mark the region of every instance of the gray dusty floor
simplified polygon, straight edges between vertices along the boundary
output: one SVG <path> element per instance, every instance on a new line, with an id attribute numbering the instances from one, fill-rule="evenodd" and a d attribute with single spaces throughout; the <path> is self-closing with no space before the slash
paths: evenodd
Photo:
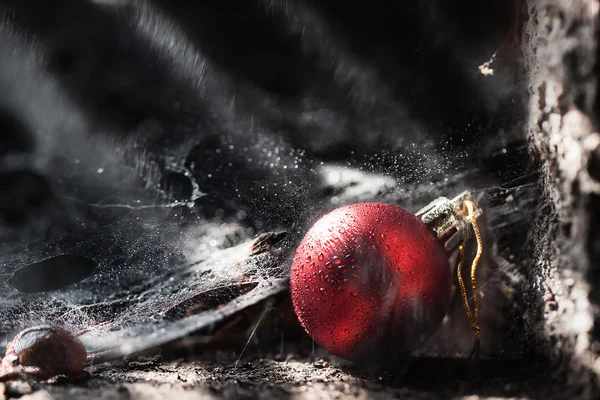
<path id="1" fill-rule="evenodd" d="M 157 359 L 98 367 L 90 377 L 77 382 L 58 381 L 53 383 L 33 384 L 35 392 L 21 397 L 25 400 L 58 399 L 175 399 L 179 400 L 220 398 L 233 399 L 245 398 L 320 399 L 380 399 L 399 398 L 418 399 L 441 398 L 470 399 L 489 399 L 498 398 L 509 399 L 550 398 L 557 394 L 548 381 L 544 382 L 543 371 L 534 364 L 517 361 L 481 360 L 477 364 L 459 359 L 416 359 L 397 372 L 365 372 L 345 362 L 332 359 L 330 363 L 312 358 L 298 359 L 288 356 L 287 360 L 263 359 L 258 358 L 245 360 L 235 365 L 235 359 L 222 359 L 211 361 L 174 361 L 162 362 Z"/>

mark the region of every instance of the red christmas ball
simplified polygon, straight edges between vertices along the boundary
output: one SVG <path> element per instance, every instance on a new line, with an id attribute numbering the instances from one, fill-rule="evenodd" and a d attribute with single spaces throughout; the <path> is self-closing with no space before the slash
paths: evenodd
<path id="1" fill-rule="evenodd" d="M 290 288 L 295 311 L 303 327 L 314 340 L 333 354 L 349 359 L 394 360 L 416 349 L 438 327 L 446 313 L 451 299 L 451 273 L 448 256 L 442 244 L 434 234 L 418 217 L 397 206 L 380 203 L 359 203 L 336 209 L 324 216 L 308 231 L 297 249 L 291 269 Z"/>

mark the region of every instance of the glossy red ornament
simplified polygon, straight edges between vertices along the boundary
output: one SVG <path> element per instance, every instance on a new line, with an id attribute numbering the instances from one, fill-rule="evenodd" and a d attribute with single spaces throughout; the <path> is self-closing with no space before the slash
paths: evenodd
<path id="1" fill-rule="evenodd" d="M 448 309 L 451 297 L 451 272 L 448 255 L 442 243 L 420 218 L 397 206 L 380 203 L 359 203 L 339 208 L 322 217 L 306 234 L 297 249 L 291 269 L 291 294 L 296 313 L 302 325 L 315 342 L 336 355 L 349 359 L 395 359 L 413 351 L 439 326 Z"/>

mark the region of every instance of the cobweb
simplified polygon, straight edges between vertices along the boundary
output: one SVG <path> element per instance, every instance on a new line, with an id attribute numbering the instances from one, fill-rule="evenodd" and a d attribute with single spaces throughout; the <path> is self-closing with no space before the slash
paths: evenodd
<path id="1" fill-rule="evenodd" d="M 118 357 L 138 353 L 201 331 L 210 333 L 235 313 L 287 291 L 288 272 L 295 245 L 314 220 L 335 207 L 359 201 L 386 201 L 414 211 L 440 195 L 450 197 L 469 189 L 483 208 L 487 253 L 482 272 L 484 350 L 519 352 L 521 325 L 513 323 L 524 307 L 520 288 L 527 264 L 526 245 L 537 197 L 537 177 L 522 130 L 526 97 L 518 64 L 504 49 L 482 45 L 469 55 L 463 50 L 449 60 L 447 44 L 425 34 L 407 48 L 418 45 L 427 54 L 402 64 L 402 58 L 374 61 L 351 45 L 325 9 L 304 2 L 262 3 L 252 11 L 266 20 L 268 30 L 295 51 L 289 57 L 304 64 L 303 83 L 285 93 L 261 85 L 261 74 L 244 76 L 220 54 L 205 49 L 202 33 L 194 32 L 181 15 L 143 3 L 124 7 L 86 4 L 78 5 L 113 28 L 83 46 L 108 46 L 116 63 L 97 66 L 106 86 L 119 85 L 106 77 L 108 69 L 135 82 L 125 85 L 115 107 L 99 107 L 87 97 L 96 77 L 84 79 L 76 74 L 93 62 L 84 57 L 75 73 L 55 66 L 56 44 L 62 40 L 20 30 L 19 17 L 5 19 L 0 29 L 4 119 L 17 126 L 36 144 L 32 149 L 10 149 L 2 154 L 3 223 L 0 227 L 0 345 L 21 329 L 40 323 L 60 324 L 75 332 L 87 331 L 81 338 L 92 351 L 110 351 Z M 456 301 L 446 326 L 431 343 L 428 351 L 448 354 L 468 347 L 468 326 Z M 286 236 L 261 252 L 252 251 L 257 235 L 285 231 Z M 477 66 L 495 52 L 498 61 L 493 78 L 480 76 Z M 430 83 L 411 92 L 403 92 L 417 79 Z M 132 124 L 117 111 L 142 115 Z M 395 67 L 400 71 L 394 79 L 390 74 Z M 413 13 L 431 13 L 418 7 Z M 130 68 L 141 76 L 133 80 Z M 8 217 L 20 213 L 17 222 Z"/>

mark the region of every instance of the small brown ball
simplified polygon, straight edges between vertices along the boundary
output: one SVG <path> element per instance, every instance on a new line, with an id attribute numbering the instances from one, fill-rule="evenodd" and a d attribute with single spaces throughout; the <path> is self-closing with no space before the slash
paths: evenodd
<path id="1" fill-rule="evenodd" d="M 85 347 L 79 339 L 67 330 L 54 326 L 38 326 L 22 330 L 12 342 L 13 349 L 16 355 L 19 359 L 19 363 L 24 366 L 36 367 L 50 375 L 57 375 L 80 376 L 83 372 L 87 362 L 87 353 Z"/>

